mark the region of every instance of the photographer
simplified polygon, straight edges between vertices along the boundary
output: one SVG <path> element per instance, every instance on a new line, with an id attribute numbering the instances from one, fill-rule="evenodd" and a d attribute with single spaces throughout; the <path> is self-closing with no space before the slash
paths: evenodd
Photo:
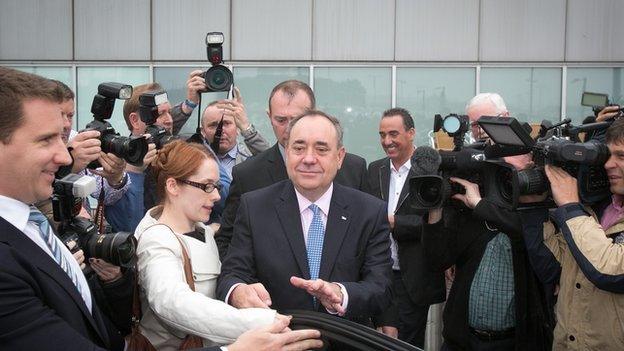
<path id="1" fill-rule="evenodd" d="M 215 150 L 217 156 L 220 163 L 227 171 L 229 177 L 231 178 L 232 169 L 235 165 L 244 161 L 248 158 L 261 152 L 269 148 L 269 145 L 262 135 L 257 131 L 253 125 L 249 122 L 239 89 L 234 87 L 234 100 L 221 100 L 210 103 L 204 110 L 201 121 L 201 133 L 204 138 L 206 146 L 210 145 L 213 141 L 219 123 L 223 119 L 221 136 L 218 150 Z M 243 136 L 245 142 L 238 142 L 237 138 L 239 134 Z"/>
<path id="2" fill-rule="evenodd" d="M 156 143 L 150 142 L 148 151 L 143 160 L 143 166 L 126 165 L 126 170 L 132 183 L 128 191 L 116 202 L 105 208 L 106 218 L 116 231 L 120 230 L 133 232 L 145 213 L 156 201 L 155 180 L 151 178 L 148 167 L 157 155 Z M 138 85 L 133 90 L 131 98 L 124 102 L 123 112 L 125 121 L 133 137 L 141 136 L 145 134 L 147 127 L 146 123 L 142 121 L 139 112 L 139 97 L 143 94 L 149 92 L 162 91 L 162 87 L 157 83 Z M 155 121 L 154 125 L 165 129 L 169 135 L 177 134 L 190 115 L 185 112 L 185 102 L 171 109 L 168 101 L 158 105 L 158 117 Z M 203 78 L 193 74 L 195 70 L 187 82 L 187 91 L 189 96 L 195 96 L 203 83 Z M 224 170 L 220 171 L 221 181 L 229 185 L 229 180 Z"/>
<path id="3" fill-rule="evenodd" d="M 430 211 L 427 225 L 423 225 L 423 243 L 425 256 L 432 269 L 442 272 L 452 266 L 456 265 L 456 275 L 444 311 L 443 350 L 549 350 L 551 344 L 550 329 L 547 324 L 545 305 L 542 296 L 542 289 L 530 266 L 523 240 L 520 219 L 517 213 L 503 208 L 488 199 L 481 199 L 478 185 L 463 179 L 451 177 L 450 180 L 463 188 L 466 193 L 453 195 L 453 199 L 460 201 L 464 206 L 448 206 Z M 467 105 L 466 112 L 471 122 L 473 137 L 480 139 L 484 134 L 476 123 L 481 116 L 488 115 L 509 116 L 504 103 L 499 94 L 481 94 L 474 97 Z M 522 164 L 525 157 L 510 157 L 505 160 L 511 164 Z"/>
<path id="4" fill-rule="evenodd" d="M 608 176 L 612 195 L 609 203 L 597 205 L 592 209 L 580 203 L 576 179 L 560 168 L 546 165 L 545 171 L 551 185 L 552 196 L 558 208 L 552 212 L 549 219 L 548 212 L 542 208 L 523 212 L 522 217 L 525 235 L 533 240 L 541 240 L 552 253 L 561 266 L 560 292 L 556 308 L 557 322 L 555 333 L 554 349 L 584 349 L 621 350 L 624 346 L 624 332 L 621 316 L 624 312 L 624 244 L 624 216 L 622 199 L 624 195 L 624 120 L 618 119 L 606 130 L 606 143 L 611 154 L 604 166 Z"/>

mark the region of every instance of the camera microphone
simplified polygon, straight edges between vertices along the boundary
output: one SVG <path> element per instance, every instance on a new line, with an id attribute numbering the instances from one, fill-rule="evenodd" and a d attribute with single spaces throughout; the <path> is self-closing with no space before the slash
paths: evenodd
<path id="1" fill-rule="evenodd" d="M 441 157 L 438 151 L 428 146 L 418 146 L 415 151 L 412 157 L 412 171 L 417 175 L 434 175 L 438 173 L 438 169 L 441 162 Z"/>

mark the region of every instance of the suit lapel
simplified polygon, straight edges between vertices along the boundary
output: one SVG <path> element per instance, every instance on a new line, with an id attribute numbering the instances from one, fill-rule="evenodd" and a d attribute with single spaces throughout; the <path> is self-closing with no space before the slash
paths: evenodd
<path id="1" fill-rule="evenodd" d="M 411 166 L 405 181 L 399 197 L 399 200 L 396 207 L 395 212 L 399 210 L 404 202 L 408 197 L 410 193 L 409 194 L 410 186 L 410 179 L 415 176 L 417 176 L 416 172 L 414 171 L 415 167 L 413 167 L 414 160 L 413 157 L 410 161 Z"/>
<path id="2" fill-rule="evenodd" d="M 23 233 L 0 216 L 0 228 L 7 228 L 0 231 L 0 241 L 4 241 L 21 253 L 28 253 L 29 262 L 34 265 L 41 271 L 47 275 L 64 289 L 85 316 L 105 344 L 109 343 L 107 335 L 101 328 L 102 324 L 98 325 L 93 316 L 89 311 L 82 297 L 65 271 L 46 253 Z M 95 305 L 95 300 L 92 300 L 92 304 Z"/>
<path id="3" fill-rule="evenodd" d="M 389 193 L 390 171 L 390 159 L 387 159 L 388 162 L 383 162 L 379 169 L 379 180 L 381 188 L 380 187 L 381 193 L 381 197 L 383 201 L 388 201 L 389 197 Z"/>
<path id="4" fill-rule="evenodd" d="M 352 214 L 348 210 L 347 199 L 344 198 L 340 185 L 334 183 L 333 191 L 324 238 L 321 264 L 319 274 L 319 278 L 329 281 L 331 272 L 347 232 Z"/>
<path id="5" fill-rule="evenodd" d="M 276 202 L 276 211 L 286 237 L 302 274 L 302 279 L 310 279 L 309 267 L 307 260 L 307 254 L 301 222 L 301 216 L 299 211 L 299 207 L 294 188 L 291 182 L 284 182 L 285 185 L 279 198 Z"/>
<path id="6" fill-rule="evenodd" d="M 271 152 L 267 156 L 267 160 L 270 164 L 267 170 L 272 181 L 274 183 L 287 179 L 288 177 L 285 164 L 279 149 L 279 143 L 277 143 L 271 148 Z"/>

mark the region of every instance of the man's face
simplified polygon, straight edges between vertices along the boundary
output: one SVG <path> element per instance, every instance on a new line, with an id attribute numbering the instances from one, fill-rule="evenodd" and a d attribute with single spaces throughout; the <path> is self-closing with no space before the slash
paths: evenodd
<path id="1" fill-rule="evenodd" d="M 297 122 L 290 132 L 286 152 L 286 162 L 288 175 L 297 189 L 304 195 L 316 198 L 320 197 L 329 187 L 341 166 L 345 153 L 344 147 L 338 147 L 337 131 L 329 120 L 321 116 L 307 116 Z"/>
<path id="2" fill-rule="evenodd" d="M 171 107 L 168 101 L 162 104 L 158 105 L 158 111 L 159 115 L 153 124 L 164 128 L 168 131 L 166 132 L 172 133 L 173 127 L 173 120 L 170 111 Z M 132 135 L 143 135 L 145 132 L 147 127 L 145 123 L 141 120 L 140 115 L 138 111 L 132 113 L 131 118 L 133 128 Z"/>
<path id="3" fill-rule="evenodd" d="M 61 108 L 63 115 L 63 130 L 62 137 L 63 141 L 67 144 L 72 128 L 72 124 L 74 115 L 75 113 L 74 102 L 73 98 L 65 101 L 61 104 Z"/>
<path id="4" fill-rule="evenodd" d="M 219 154 L 222 155 L 230 151 L 236 145 L 238 132 L 233 116 L 224 116 L 223 111 L 219 109 L 214 105 L 207 108 L 204 113 L 202 121 L 202 134 L 210 144 L 214 139 L 216 129 L 223 115 L 223 127 L 219 147 Z"/>
<path id="5" fill-rule="evenodd" d="M 487 102 L 486 102 L 473 106 L 466 111 L 470 121 L 471 132 L 474 139 L 479 140 L 488 138 L 487 134 L 481 129 L 477 123 L 478 119 L 483 116 L 509 116 L 509 114 L 506 110 L 503 114 L 498 112 L 496 107 L 493 103 Z"/>
<path id="6" fill-rule="evenodd" d="M 403 122 L 403 118 L 399 115 L 393 115 L 395 116 L 383 117 L 381 120 L 379 129 L 380 141 L 382 147 L 389 158 L 393 160 L 404 161 L 410 158 L 414 149 L 413 142 L 415 132 L 414 128 L 406 129 Z"/>
<path id="7" fill-rule="evenodd" d="M 275 136 L 279 143 L 283 146 L 285 146 L 288 138 L 287 128 L 289 123 L 293 118 L 302 114 L 307 110 L 311 109 L 312 105 L 311 101 L 303 91 L 298 90 L 293 98 L 281 91 L 276 92 L 272 99 L 271 99 L 268 113 Z"/>
<path id="8" fill-rule="evenodd" d="M 59 166 L 71 164 L 71 158 L 62 139 L 63 127 L 64 122 L 60 104 L 37 99 L 24 102 L 23 107 L 24 116 L 22 125 L 14 131 L 8 143 L 0 143 L 0 194 L 10 197 L 28 204 L 48 199 L 52 194 L 52 183 Z"/>
<path id="9" fill-rule="evenodd" d="M 611 193 L 615 194 L 624 195 L 624 143 L 609 143 L 607 145 L 611 154 L 608 160 L 604 165 L 609 179 L 610 185 L 610 189 Z"/>

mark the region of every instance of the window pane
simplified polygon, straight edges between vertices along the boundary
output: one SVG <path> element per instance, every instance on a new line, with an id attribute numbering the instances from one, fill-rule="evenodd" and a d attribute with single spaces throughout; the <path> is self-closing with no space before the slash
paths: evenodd
<path id="1" fill-rule="evenodd" d="M 86 124 L 93 120 L 91 112 L 91 106 L 99 84 L 105 82 L 117 82 L 134 86 L 149 83 L 150 79 L 149 74 L 149 69 L 146 67 L 78 67 L 77 72 L 77 83 L 78 87 L 77 92 L 77 124 L 79 130 L 85 128 Z M 116 100 L 114 110 L 112 116 L 108 121 L 115 129 L 119 133 L 125 136 L 129 136 L 129 130 L 124 120 L 123 113 L 123 100 Z"/>
<path id="2" fill-rule="evenodd" d="M 315 81 L 314 87 L 317 104 L 317 108 L 338 118 L 341 122 L 344 129 L 344 143 L 347 151 L 362 156 L 369 162 L 373 161 L 383 156 L 383 152 L 379 144 L 378 131 L 379 119 L 383 111 L 391 107 L 391 69 L 382 67 L 351 68 L 339 67 L 316 67 L 314 77 Z"/>
<path id="3" fill-rule="evenodd" d="M 254 124 L 263 137 L 268 141 L 270 145 L 274 144 L 276 141 L 271 125 L 266 113 L 268 106 L 268 98 L 274 86 L 283 81 L 294 79 L 309 83 L 309 67 L 234 67 L 234 76 L 235 84 L 239 87 L 247 112 L 250 122 Z"/>
<path id="4" fill-rule="evenodd" d="M 480 92 L 490 92 L 499 93 L 505 101 L 511 116 L 525 122 L 540 122 L 545 119 L 555 122 L 560 120 L 561 112 L 561 69 L 557 68 L 481 68 Z"/>
<path id="5" fill-rule="evenodd" d="M 11 67 L 22 71 L 39 75 L 50 79 L 54 79 L 62 82 L 72 89 L 75 94 L 75 89 L 73 85 L 72 75 L 70 67 L 48 67 L 26 66 L 15 66 Z M 74 118 L 72 128 L 77 129 L 77 120 L 78 119 Z"/>
<path id="6" fill-rule="evenodd" d="M 465 103 L 474 96 L 475 88 L 475 68 L 397 68 L 397 96 L 396 100 L 397 106 L 408 110 L 414 119 L 416 132 L 415 145 L 430 145 L 429 133 L 433 128 L 434 114 L 440 114 L 444 116 L 450 113 L 464 114 Z"/>
<path id="7" fill-rule="evenodd" d="M 190 72 L 197 70 L 206 71 L 210 66 L 203 67 L 154 67 L 154 79 L 167 91 L 169 100 L 172 106 L 173 106 L 185 100 L 187 92 L 186 84 Z M 198 116 L 203 111 L 203 107 L 213 101 L 227 98 L 227 92 L 212 92 L 201 94 L 201 105 L 196 108 L 191 116 L 180 132 L 182 134 L 191 134 L 195 132 L 198 125 Z"/>
<path id="8" fill-rule="evenodd" d="M 566 117 L 571 118 L 575 124 L 579 123 L 587 116 L 593 115 L 592 108 L 580 105 L 582 92 L 590 92 L 608 94 L 610 103 L 619 104 L 624 104 L 624 82 L 622 79 L 622 67 L 618 68 L 568 68 L 567 73 L 567 88 Z"/>

